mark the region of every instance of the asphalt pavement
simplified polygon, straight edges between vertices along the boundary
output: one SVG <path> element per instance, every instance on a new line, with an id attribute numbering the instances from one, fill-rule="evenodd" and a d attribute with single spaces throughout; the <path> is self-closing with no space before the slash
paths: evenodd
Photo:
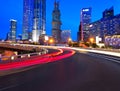
<path id="1" fill-rule="evenodd" d="M 95 55 L 95 56 L 87 55 L 90 53 L 84 53 L 76 52 L 74 55 L 68 58 L 62 59 L 62 60 L 50 63 L 39 65 L 34 66 L 27 70 L 21 71 L 22 72 L 17 72 L 13 74 L 10 74 L 5 76 L 1 76 L 0 79 L 0 91 L 120 91 L 120 64 L 106 59 L 103 57 Z"/>

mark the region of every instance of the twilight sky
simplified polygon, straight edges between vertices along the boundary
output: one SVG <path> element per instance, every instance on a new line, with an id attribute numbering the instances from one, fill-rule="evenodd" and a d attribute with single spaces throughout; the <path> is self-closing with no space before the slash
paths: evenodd
<path id="1" fill-rule="evenodd" d="M 110 6 L 114 6 L 115 15 L 118 14 L 120 14 L 120 0 L 59 0 L 60 2 L 61 19 L 62 23 L 62 30 L 71 30 L 71 36 L 73 40 L 76 40 L 77 38 L 77 34 L 78 28 L 80 21 L 80 10 L 83 8 L 92 7 L 92 21 L 95 21 L 101 18 L 102 16 L 102 12 L 106 9 L 112 7 Z M 22 34 L 22 25 L 23 7 L 23 0 L 1 0 L 0 5 L 0 13 L 0 38 L 4 39 L 6 38 L 6 34 L 8 33 L 10 29 L 9 28 L 10 23 L 9 20 L 12 19 L 16 19 L 17 21 L 17 34 Z M 46 14 L 47 12 L 46 18 L 47 22 L 46 26 L 46 30 L 48 35 L 51 35 L 51 31 L 52 27 L 51 23 L 52 21 L 52 13 L 54 2 L 54 0 L 45 0 L 47 1 L 47 5 L 46 10 L 47 8 Z"/>

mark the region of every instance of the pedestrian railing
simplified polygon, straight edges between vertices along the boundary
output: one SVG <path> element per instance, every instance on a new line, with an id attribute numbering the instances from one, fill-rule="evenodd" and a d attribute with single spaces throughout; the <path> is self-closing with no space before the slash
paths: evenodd
<path id="1" fill-rule="evenodd" d="M 43 55 L 48 53 L 48 50 L 47 49 L 43 49 L 39 52 L 32 53 L 24 54 L 17 55 L 7 56 L 1 56 L 0 61 L 0 63 L 7 63 L 12 62 L 23 61 L 31 59 L 37 56 Z"/>

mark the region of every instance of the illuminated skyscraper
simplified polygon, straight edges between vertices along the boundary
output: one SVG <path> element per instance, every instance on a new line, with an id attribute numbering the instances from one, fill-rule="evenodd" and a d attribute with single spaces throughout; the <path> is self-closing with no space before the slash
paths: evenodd
<path id="1" fill-rule="evenodd" d="M 17 25 L 17 21 L 12 19 L 10 21 L 10 31 L 8 35 L 8 40 L 15 41 L 16 41 L 16 35 Z"/>
<path id="2" fill-rule="evenodd" d="M 108 36 L 120 35 L 120 14 L 114 15 L 114 8 L 112 7 L 109 8 L 104 10 L 103 13 L 103 17 L 100 19 L 96 21 L 90 23 L 89 26 L 90 24 L 89 31 L 90 29 L 90 34 L 95 37 L 98 36 L 102 39 L 101 42 L 105 42 L 106 40 L 105 41 L 106 36 Z M 106 38 L 109 39 L 108 37 Z"/>
<path id="3" fill-rule="evenodd" d="M 54 9 L 52 15 L 52 35 L 55 39 L 56 44 L 57 43 L 61 41 L 61 24 L 60 15 L 61 17 L 59 7 L 59 2 L 57 2 L 55 1 L 54 5 Z"/>
<path id="4" fill-rule="evenodd" d="M 32 39 L 34 42 L 38 42 L 39 41 L 39 37 L 45 34 L 46 32 L 46 0 L 34 0 L 33 7 L 33 28 L 32 35 Z"/>
<path id="5" fill-rule="evenodd" d="M 32 31 L 32 19 L 33 15 L 32 17 L 33 13 L 32 15 L 33 11 L 33 3 L 32 5 L 33 1 L 34 0 L 23 0 L 23 29 L 22 40 L 28 40 L 29 38 L 29 34 L 28 33 Z"/>
<path id="6" fill-rule="evenodd" d="M 89 27 L 89 23 L 91 22 L 91 8 L 83 8 L 81 11 L 81 41 L 88 41 L 89 33 L 89 29 L 88 31 Z"/>

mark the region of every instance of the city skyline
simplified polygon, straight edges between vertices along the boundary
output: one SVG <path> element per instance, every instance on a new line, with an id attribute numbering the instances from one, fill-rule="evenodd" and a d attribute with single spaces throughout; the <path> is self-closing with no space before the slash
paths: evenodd
<path id="1" fill-rule="evenodd" d="M 78 1 L 76 0 L 76 2 L 72 1 L 68 1 L 70 2 L 66 1 L 68 0 L 64 1 L 60 0 L 60 6 L 61 16 L 62 26 L 62 30 L 68 29 L 71 30 L 72 38 L 74 40 L 78 39 L 77 38 L 77 35 L 78 29 L 80 22 L 80 12 L 82 8 L 91 7 L 92 9 L 92 22 L 100 19 L 101 17 L 102 19 L 102 12 L 106 9 L 111 7 L 112 6 L 113 6 L 115 11 L 115 15 L 120 13 L 120 6 L 119 8 L 120 1 L 116 0 L 116 3 L 114 0 L 108 1 L 110 0 L 106 0 L 96 1 L 98 0 L 92 1 L 94 0 Z M 0 31 L 5 31 L 0 33 L 0 38 L 1 38 L 5 39 L 7 34 L 9 31 L 9 25 L 10 25 L 9 21 L 10 19 L 14 19 L 17 20 L 18 24 L 17 22 L 18 29 L 17 30 L 17 34 L 22 34 L 22 24 L 23 8 L 23 0 L 15 1 L 17 0 L 7 0 L 5 1 L 1 1 L 0 6 L 1 7 L 0 10 L 2 13 L 0 15 L 0 20 L 1 22 L 0 27 Z M 46 19 L 46 30 L 48 35 L 51 35 L 52 29 L 52 23 L 51 25 L 52 19 L 52 12 L 53 8 L 54 0 L 47 0 L 46 5 L 47 14 Z M 101 3 L 102 2 L 104 3 Z"/>

